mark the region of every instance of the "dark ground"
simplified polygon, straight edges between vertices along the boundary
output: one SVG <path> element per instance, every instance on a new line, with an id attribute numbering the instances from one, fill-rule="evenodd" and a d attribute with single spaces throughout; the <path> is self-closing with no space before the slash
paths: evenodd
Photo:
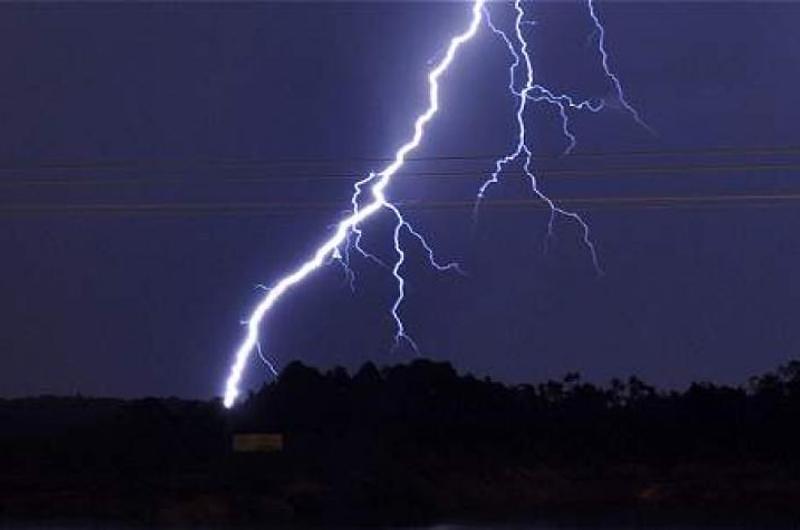
<path id="1" fill-rule="evenodd" d="M 233 411 L 225 411 L 219 403 L 165 399 L 124 400 L 77 397 L 46 397 L 0 401 L 0 516 L 6 520 L 84 518 L 150 523 L 397 523 L 448 520 L 507 520 L 562 515 L 594 517 L 610 513 L 632 513 L 656 517 L 746 518 L 800 521 L 800 362 L 791 363 L 738 388 L 696 383 L 684 392 L 659 392 L 635 378 L 600 387 L 582 382 L 576 374 L 538 385 L 509 386 L 458 374 L 447 364 L 422 361 L 379 369 L 369 363 L 352 376 L 340 369 L 323 373 L 297 363 L 288 366 L 277 383 L 266 385 Z M 285 434 L 285 450 L 275 454 L 233 454 L 230 439 L 235 432 L 277 432 Z"/>

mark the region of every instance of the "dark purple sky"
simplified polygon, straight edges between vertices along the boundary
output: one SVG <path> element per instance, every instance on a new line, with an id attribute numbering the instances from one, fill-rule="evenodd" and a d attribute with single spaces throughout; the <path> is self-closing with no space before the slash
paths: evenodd
<path id="1" fill-rule="evenodd" d="M 426 64 L 440 56 L 447 38 L 466 24 L 469 6 L 462 3 L 302 3 L 184 4 L 0 4 L 0 311 L 0 396 L 81 392 L 85 394 L 211 396 L 219 393 L 242 328 L 239 324 L 259 297 L 253 284 L 270 283 L 309 254 L 347 205 L 351 182 L 375 165 L 363 159 L 389 156 L 405 138 L 426 97 Z M 460 369 L 513 382 L 534 381 L 576 370 L 596 381 L 634 373 L 662 386 L 679 386 L 697 378 L 736 383 L 799 354 L 800 203 L 777 207 L 709 206 L 651 209 L 626 207 L 578 208 L 590 222 L 606 275 L 597 279 L 570 223 L 559 222 L 557 243 L 542 254 L 546 218 L 541 210 L 488 208 L 473 228 L 470 209 L 410 211 L 409 215 L 445 258 L 459 259 L 470 274 L 466 279 L 431 273 L 410 242 L 406 323 L 425 355 L 451 361 Z M 741 151 L 762 146 L 800 146 L 797 94 L 800 81 L 799 3 L 602 2 L 597 5 L 608 29 L 608 45 L 630 100 L 659 134 L 654 138 L 618 110 L 574 118 L 580 144 L 574 156 L 540 162 L 542 184 L 555 198 L 798 193 L 797 168 L 740 170 L 743 164 L 799 164 L 798 154 Z M 392 278 L 366 263 L 355 264 L 360 276 L 353 295 L 336 266 L 322 271 L 284 300 L 265 328 L 265 347 L 281 366 L 294 358 L 320 365 L 400 362 L 413 358 L 409 351 L 390 352 Z M 499 155 L 513 142 L 513 102 L 506 91 L 508 57 L 501 43 L 485 30 L 463 51 L 442 85 L 443 108 L 430 129 L 420 156 Z M 540 23 L 532 34 L 539 81 L 593 99 L 608 95 L 584 4 L 559 2 L 529 6 Z M 416 163 L 391 191 L 398 200 L 470 201 L 492 160 Z M 313 208 L 268 215 L 236 210 L 130 212 L 132 205 L 222 205 L 311 201 Z M 530 113 L 538 154 L 550 155 L 565 147 L 551 109 Z M 528 197 L 526 185 L 515 172 L 490 194 L 490 200 Z M 732 147 L 734 153 L 581 157 L 582 153 L 703 150 Z M 364 242 L 381 254 L 388 224 L 378 220 Z M 59 207 L 91 204 L 122 206 L 111 213 L 64 213 Z M 291 164 L 220 165 L 227 160 L 295 159 Z M 266 376 L 263 365 L 249 365 L 247 383 L 253 387 Z M 463 172 L 461 178 L 422 177 L 414 173 Z M 57 207 L 50 211 L 8 211 L 32 205 Z M 652 168 L 689 165 L 688 169 L 663 174 Z M 735 166 L 701 172 L 696 165 Z"/>

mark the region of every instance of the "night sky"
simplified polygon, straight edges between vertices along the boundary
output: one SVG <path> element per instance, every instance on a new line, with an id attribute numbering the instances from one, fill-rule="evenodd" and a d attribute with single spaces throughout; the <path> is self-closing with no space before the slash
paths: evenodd
<path id="1" fill-rule="evenodd" d="M 61 394 L 219 396 L 245 318 L 260 296 L 256 283 L 269 284 L 309 255 L 347 208 L 352 184 L 407 139 L 413 118 L 426 105 L 428 64 L 440 58 L 448 38 L 467 24 L 470 5 L 462 3 L 305 3 L 0 5 L 0 331 L 0 395 Z M 492 190 L 476 225 L 469 204 L 493 160 L 513 147 L 513 100 L 507 91 L 508 51 L 485 27 L 458 57 L 442 84 L 442 106 L 418 155 L 389 191 L 444 259 L 459 259 L 469 276 L 442 275 L 426 267 L 419 247 L 409 240 L 407 303 L 401 308 L 408 328 L 425 356 L 450 361 L 459 369 L 509 382 L 536 381 L 577 370 L 595 382 L 634 373 L 660 386 L 680 387 L 695 379 L 737 384 L 800 353 L 800 281 L 800 201 L 730 200 L 730 196 L 799 194 L 800 148 L 800 114 L 799 4 L 751 2 L 599 2 L 614 68 L 623 80 L 627 96 L 658 134 L 650 135 L 615 104 L 599 115 L 574 115 L 579 148 L 569 157 L 558 156 L 565 145 L 554 110 L 540 106 L 530 113 L 542 187 L 555 198 L 591 200 L 565 203 L 589 220 L 605 275 L 597 278 L 575 225 L 561 219 L 545 253 L 546 212 L 532 204 L 508 206 L 531 195 L 518 170 Z M 356 259 L 357 280 L 353 294 L 341 269 L 331 265 L 286 297 L 264 327 L 264 348 L 282 366 L 294 359 L 321 366 L 406 362 L 415 356 L 409 349 L 391 350 L 393 278 L 378 267 Z M 528 4 L 539 24 L 531 30 L 538 81 L 585 98 L 610 98 L 584 3 Z M 365 245 L 388 260 L 389 216 L 366 226 Z M 254 360 L 247 369 L 248 389 L 269 378 L 265 367 Z M 508 5 L 491 4 L 499 24 L 508 19 Z"/>

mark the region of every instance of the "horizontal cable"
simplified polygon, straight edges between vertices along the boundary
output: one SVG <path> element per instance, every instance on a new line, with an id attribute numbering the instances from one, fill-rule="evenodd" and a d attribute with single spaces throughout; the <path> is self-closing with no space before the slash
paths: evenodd
<path id="1" fill-rule="evenodd" d="M 167 176 L 163 177 L 119 177 L 97 178 L 76 177 L 68 178 L 0 178 L 0 186 L 5 187 L 21 186 L 110 185 L 165 184 L 202 184 L 291 182 L 354 181 L 362 177 L 353 173 L 315 173 L 294 175 L 280 174 L 257 175 L 250 177 L 205 177 L 199 178 Z M 740 164 L 697 164 L 653 166 L 626 166 L 586 169 L 540 169 L 537 174 L 543 178 L 582 178 L 615 175 L 631 177 L 667 174 L 701 172 L 796 171 L 800 170 L 800 163 L 767 163 L 761 164 L 744 163 Z M 398 177 L 407 178 L 446 179 L 480 178 L 486 176 L 489 171 L 465 170 L 458 171 L 400 172 Z M 522 174 L 512 170 L 502 174 L 503 178 Z"/>
<path id="2" fill-rule="evenodd" d="M 340 211 L 340 205 L 332 202 L 261 202 L 254 203 L 118 203 L 0 205 L 0 214 L 83 213 L 123 213 L 140 214 L 173 213 L 179 214 L 206 213 L 222 214 L 229 213 L 247 213 L 285 215 L 311 211 Z M 800 194 L 781 194 L 744 194 L 689 196 L 575 197 L 559 199 L 555 203 L 590 209 L 600 207 L 629 208 L 700 208 L 724 206 L 776 206 L 800 203 Z M 474 201 L 449 200 L 445 201 L 396 201 L 395 205 L 410 210 L 458 210 L 473 209 Z M 507 199 L 503 200 L 486 200 L 480 208 L 499 209 L 546 209 L 547 205 L 537 199 Z"/>
<path id="3" fill-rule="evenodd" d="M 306 165 L 362 163 L 378 163 L 391 161 L 391 158 L 368 157 L 313 158 L 281 158 L 245 159 L 237 158 L 181 159 L 177 158 L 147 159 L 97 159 L 41 161 L 20 159 L 0 161 L 0 171 L 28 169 L 54 170 L 61 169 L 128 169 L 169 167 L 254 167 L 284 165 Z M 592 158 L 678 156 L 707 155 L 711 156 L 800 154 L 800 146 L 717 146 L 693 149 L 605 151 L 576 152 L 566 156 L 562 154 L 550 154 L 534 156 L 538 160 L 554 160 Z M 500 153 L 492 154 L 460 155 L 420 157 L 409 158 L 406 162 L 475 161 L 494 161 Z"/>

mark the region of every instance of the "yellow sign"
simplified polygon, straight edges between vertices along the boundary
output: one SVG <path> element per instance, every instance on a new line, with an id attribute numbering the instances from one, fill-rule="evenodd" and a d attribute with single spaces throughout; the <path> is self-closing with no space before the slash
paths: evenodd
<path id="1" fill-rule="evenodd" d="M 277 452 L 283 449 L 284 443 L 282 434 L 268 433 L 260 433 L 256 434 L 234 434 L 233 439 L 233 448 L 234 452 Z"/>

